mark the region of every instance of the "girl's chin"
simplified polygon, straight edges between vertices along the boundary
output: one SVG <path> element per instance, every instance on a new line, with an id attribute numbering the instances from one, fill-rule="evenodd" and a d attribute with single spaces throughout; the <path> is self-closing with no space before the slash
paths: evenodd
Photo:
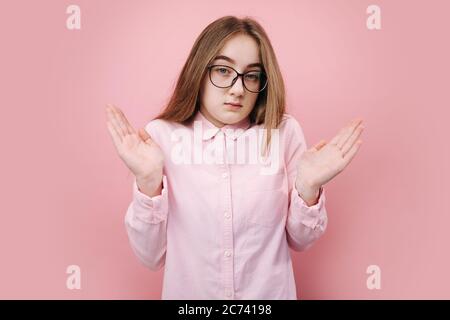
<path id="1" fill-rule="evenodd" d="M 241 114 L 236 112 L 228 112 L 221 114 L 221 115 L 220 119 L 218 116 L 217 120 L 224 124 L 233 124 L 239 122 L 242 118 Z"/>

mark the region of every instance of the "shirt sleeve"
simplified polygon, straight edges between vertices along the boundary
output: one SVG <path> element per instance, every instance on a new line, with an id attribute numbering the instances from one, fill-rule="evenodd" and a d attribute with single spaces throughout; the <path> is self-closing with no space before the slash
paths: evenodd
<path id="1" fill-rule="evenodd" d="M 150 197 L 140 191 L 138 187 L 135 178 L 133 182 L 133 198 L 127 210 L 125 217 L 125 224 L 128 237 L 131 246 L 135 254 L 143 264 L 153 271 L 157 271 L 163 267 L 165 263 L 165 259 L 167 238 L 168 197 L 167 184 L 167 177 L 163 174 L 163 187 L 160 195 Z"/>
<path id="2" fill-rule="evenodd" d="M 310 247 L 322 236 L 326 229 L 328 220 L 325 204 L 326 197 L 323 185 L 320 189 L 318 202 L 314 205 L 308 206 L 300 196 L 295 186 L 295 182 L 297 175 L 297 171 L 298 163 L 303 152 L 307 150 L 306 142 L 303 131 L 301 127 L 295 118 L 290 117 L 287 131 L 286 159 L 289 185 L 289 199 L 288 214 L 286 223 L 287 239 L 289 247 L 296 251 L 304 251 Z"/>

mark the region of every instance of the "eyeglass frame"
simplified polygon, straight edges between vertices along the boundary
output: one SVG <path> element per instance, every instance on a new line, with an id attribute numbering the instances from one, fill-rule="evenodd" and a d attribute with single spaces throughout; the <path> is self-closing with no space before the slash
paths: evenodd
<path id="1" fill-rule="evenodd" d="M 210 80 L 213 85 L 219 88 L 229 88 L 233 86 L 236 82 L 239 77 L 241 77 L 241 80 L 244 88 L 248 91 L 252 93 L 260 93 L 265 90 L 268 84 L 268 79 L 267 75 L 264 71 L 256 70 L 252 70 L 242 73 L 240 73 L 232 67 L 226 65 L 216 64 L 214 65 L 209 65 L 207 66 L 209 77 Z M 212 80 L 211 77 L 211 68 L 216 66 L 220 66 L 229 68 L 236 72 L 237 76 L 233 79 L 231 85 L 224 87 L 217 86 Z M 261 90 L 256 92 L 254 91 L 249 90 L 246 86 L 244 81 L 244 77 L 247 73 L 254 72 L 256 71 L 260 72 L 265 75 L 266 81 L 266 82 L 264 86 Z"/>

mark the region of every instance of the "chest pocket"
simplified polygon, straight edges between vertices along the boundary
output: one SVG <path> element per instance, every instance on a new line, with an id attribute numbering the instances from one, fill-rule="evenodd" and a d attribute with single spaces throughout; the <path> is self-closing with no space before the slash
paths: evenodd
<path id="1" fill-rule="evenodd" d="M 246 222 L 250 225 L 256 225 L 266 227 L 272 227 L 281 222 L 282 217 L 286 214 L 285 210 L 288 199 L 287 188 L 287 179 L 284 172 L 280 172 L 272 175 L 264 175 L 256 174 L 251 180 L 244 184 L 240 198 L 242 206 L 241 208 L 246 218 Z"/>

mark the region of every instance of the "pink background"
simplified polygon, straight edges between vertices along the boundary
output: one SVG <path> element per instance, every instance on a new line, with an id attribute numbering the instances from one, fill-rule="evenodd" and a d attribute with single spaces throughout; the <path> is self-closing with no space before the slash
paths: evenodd
<path id="1" fill-rule="evenodd" d="M 206 25 L 218 17 L 229 14 L 253 16 L 264 26 L 272 41 L 287 85 L 288 111 L 300 121 L 310 147 L 321 139 L 329 139 L 352 118 L 361 116 L 364 120 L 363 146 L 348 168 L 326 185 L 329 222 L 327 233 L 306 253 L 292 252 L 299 297 L 306 299 L 384 299 L 450 298 L 450 225 L 448 196 L 449 162 L 449 43 L 449 1 L 366 1 L 362 0 L 310 1 L 143 1 L 78 0 L 74 1 L 2 1 L 0 13 L 1 56 L 0 63 L 1 107 L 1 151 L 0 298 L 115 299 L 119 298 L 160 299 L 163 271 L 153 273 L 140 264 L 128 244 L 123 221 L 131 196 L 132 177 L 117 155 L 106 128 L 105 103 L 113 103 L 121 107 L 135 127 L 142 127 L 159 112 L 167 100 L 194 40 Z M 371 31 L 366 28 L 367 5 L 380 5 L 382 29 Z M 81 290 L 66 289 L 66 267 L 73 264 L 81 267 Z M 66 9 L 72 3 L 81 7 L 81 30 L 68 30 Z M 366 268 L 373 264 L 381 267 L 381 290 L 368 290 Z"/>

